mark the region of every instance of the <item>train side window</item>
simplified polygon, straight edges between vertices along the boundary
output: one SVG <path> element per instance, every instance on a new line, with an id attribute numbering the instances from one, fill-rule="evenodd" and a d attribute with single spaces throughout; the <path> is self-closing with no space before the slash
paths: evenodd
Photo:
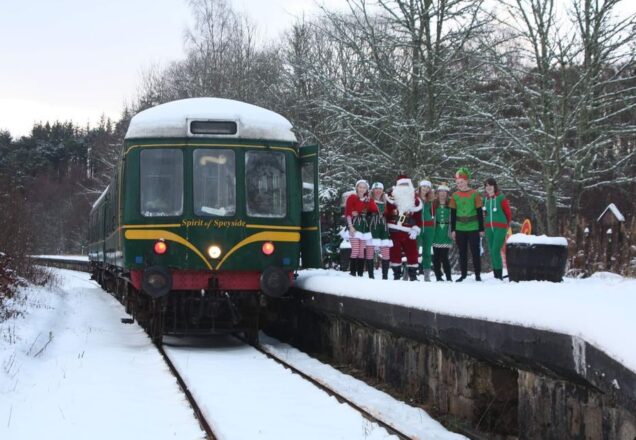
<path id="1" fill-rule="evenodd" d="M 314 163 L 304 163 L 301 169 L 302 191 L 302 212 L 310 212 L 314 211 L 314 194 L 315 190 L 314 185 Z"/>
<path id="2" fill-rule="evenodd" d="M 194 164 L 193 186 L 194 206 L 195 214 L 200 215 L 229 216 L 234 215 L 236 211 L 236 192 L 235 159 L 234 151 L 222 149 L 196 149 L 193 156 Z"/>
<path id="3" fill-rule="evenodd" d="M 140 152 L 140 178 L 141 210 L 142 216 L 149 217 L 176 216 L 182 214 L 183 210 L 183 155 L 180 149 L 145 149 Z"/>
<path id="4" fill-rule="evenodd" d="M 245 156 L 245 170 L 247 214 L 254 217 L 281 218 L 286 216 L 287 199 L 286 186 L 286 173 L 285 156 L 283 152 L 261 151 L 248 151 Z"/>

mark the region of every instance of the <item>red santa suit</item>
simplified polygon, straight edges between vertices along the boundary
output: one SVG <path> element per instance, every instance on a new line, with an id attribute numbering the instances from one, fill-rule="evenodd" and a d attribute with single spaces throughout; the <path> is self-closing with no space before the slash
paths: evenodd
<path id="1" fill-rule="evenodd" d="M 421 211 L 423 206 L 420 200 L 414 193 L 412 184 L 404 188 L 410 188 L 412 194 L 408 200 L 398 200 L 397 196 L 392 198 L 387 198 L 386 208 L 384 214 L 386 218 L 389 231 L 393 246 L 390 250 L 390 259 L 392 267 L 402 266 L 402 253 L 407 257 L 407 267 L 418 268 L 418 260 L 417 237 L 422 227 L 422 220 Z M 394 194 L 401 182 L 407 180 L 410 184 L 410 179 L 400 178 L 394 190 Z"/>

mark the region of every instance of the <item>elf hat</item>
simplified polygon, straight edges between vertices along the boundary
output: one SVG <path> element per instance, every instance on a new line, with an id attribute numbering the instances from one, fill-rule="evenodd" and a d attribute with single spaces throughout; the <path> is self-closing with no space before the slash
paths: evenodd
<path id="1" fill-rule="evenodd" d="M 461 179 L 468 180 L 471 178 L 471 174 L 469 169 L 465 167 L 460 167 L 457 171 L 455 175 L 456 180 L 457 179 Z"/>
<path id="2" fill-rule="evenodd" d="M 421 180 L 419 183 L 419 187 L 427 187 L 432 188 L 432 185 L 430 181 L 426 180 Z"/>
<path id="3" fill-rule="evenodd" d="M 437 186 L 437 191 L 443 191 L 450 192 L 450 187 L 445 184 L 441 184 Z"/>
<path id="4" fill-rule="evenodd" d="M 379 188 L 380 189 L 384 189 L 384 185 L 380 182 L 374 182 L 371 188 L 372 190 L 375 189 Z"/>

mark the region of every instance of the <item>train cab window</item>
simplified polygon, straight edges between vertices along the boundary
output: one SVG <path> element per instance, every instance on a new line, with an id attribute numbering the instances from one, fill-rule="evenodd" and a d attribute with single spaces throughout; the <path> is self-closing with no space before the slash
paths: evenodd
<path id="1" fill-rule="evenodd" d="M 310 212 L 314 211 L 314 194 L 315 190 L 314 185 L 314 163 L 304 163 L 301 169 L 302 191 L 302 212 Z"/>
<path id="2" fill-rule="evenodd" d="M 235 159 L 234 151 L 230 150 L 206 149 L 196 149 L 193 156 L 194 163 L 193 186 L 194 206 L 195 214 L 200 215 L 229 216 L 234 215 L 236 210 L 236 192 Z"/>
<path id="3" fill-rule="evenodd" d="M 261 151 L 248 151 L 245 156 L 246 203 L 247 207 L 247 215 L 255 217 L 281 218 L 286 216 L 287 195 L 286 190 L 286 175 L 285 156 L 283 152 Z"/>
<path id="4" fill-rule="evenodd" d="M 183 210 L 183 155 L 181 150 L 177 149 L 145 149 L 140 152 L 140 177 L 141 211 L 142 215 L 148 217 L 176 216 L 182 214 Z"/>

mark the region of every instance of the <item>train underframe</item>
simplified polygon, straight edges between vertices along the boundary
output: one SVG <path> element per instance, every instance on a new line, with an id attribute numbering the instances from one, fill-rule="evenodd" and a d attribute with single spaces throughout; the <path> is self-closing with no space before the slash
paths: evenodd
<path id="1" fill-rule="evenodd" d="M 154 342 L 161 342 L 164 335 L 185 336 L 197 336 L 232 333 L 242 333 L 249 344 L 258 344 L 259 320 L 265 297 L 259 290 L 225 290 L 218 288 L 212 283 L 201 289 L 169 290 L 167 294 L 155 297 L 148 294 L 134 281 L 130 273 L 125 273 L 119 268 L 94 266 L 92 271 L 94 279 L 124 305 L 127 313 L 143 327 Z"/>

